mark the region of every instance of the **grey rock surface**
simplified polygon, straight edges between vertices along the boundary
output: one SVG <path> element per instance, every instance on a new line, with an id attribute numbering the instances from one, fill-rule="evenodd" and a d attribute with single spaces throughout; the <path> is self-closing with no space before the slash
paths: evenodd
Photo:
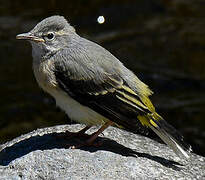
<path id="1" fill-rule="evenodd" d="M 68 147 L 80 142 L 79 140 L 83 141 L 86 137 L 77 137 L 69 139 L 64 137 L 66 131 L 70 131 L 74 132 L 79 130 L 84 126 L 80 125 L 66 125 L 62 126 L 57 126 L 48 128 L 40 129 L 19 137 L 0 146 L 0 179 L 12 180 L 25 179 L 70 179 L 74 180 L 81 179 L 138 179 L 200 179 L 200 180 L 205 179 L 205 158 L 191 153 L 191 158 L 187 161 L 180 159 L 166 146 L 150 139 L 142 136 L 129 133 L 116 128 L 110 127 L 104 131 L 103 135 L 96 140 L 104 143 L 98 147 L 85 147 L 77 149 L 72 149 Z M 92 128 L 88 133 L 94 132 L 97 128 Z"/>

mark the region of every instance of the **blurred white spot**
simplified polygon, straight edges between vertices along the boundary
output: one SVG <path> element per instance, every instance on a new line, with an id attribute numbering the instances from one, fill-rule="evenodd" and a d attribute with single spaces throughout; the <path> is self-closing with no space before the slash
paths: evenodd
<path id="1" fill-rule="evenodd" d="M 100 16 L 97 18 L 97 22 L 100 24 L 102 24 L 106 21 L 105 20 L 104 16 Z"/>

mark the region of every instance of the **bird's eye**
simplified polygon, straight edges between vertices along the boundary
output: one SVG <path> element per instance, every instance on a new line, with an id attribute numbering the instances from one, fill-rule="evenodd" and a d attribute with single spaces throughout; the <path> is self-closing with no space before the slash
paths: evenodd
<path id="1" fill-rule="evenodd" d="M 50 40 L 53 40 L 55 36 L 54 33 L 50 32 L 51 33 L 48 33 L 46 37 Z"/>

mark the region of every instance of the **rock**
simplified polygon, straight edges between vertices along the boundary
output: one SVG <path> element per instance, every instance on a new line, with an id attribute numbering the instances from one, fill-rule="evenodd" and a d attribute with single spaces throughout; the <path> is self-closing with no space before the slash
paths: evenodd
<path id="1" fill-rule="evenodd" d="M 65 131 L 77 131 L 83 127 L 82 125 L 64 125 L 41 129 L 40 129 L 19 137 L 5 144 L 1 145 L 0 150 L 0 179 L 56 179 L 141 179 L 205 179 L 205 158 L 192 153 L 190 158 L 188 161 L 178 158 L 167 146 L 154 141 L 148 138 L 139 135 L 135 135 L 113 127 L 110 127 L 102 133 L 104 136 L 99 137 L 96 141 L 103 141 L 103 145 L 99 147 L 87 147 L 76 149 L 69 148 L 69 146 L 77 143 L 80 138 L 73 138 L 69 140 L 63 137 Z M 96 127 L 87 132 L 90 133 L 96 130 Z M 80 140 L 84 140 L 86 138 L 81 137 Z"/>

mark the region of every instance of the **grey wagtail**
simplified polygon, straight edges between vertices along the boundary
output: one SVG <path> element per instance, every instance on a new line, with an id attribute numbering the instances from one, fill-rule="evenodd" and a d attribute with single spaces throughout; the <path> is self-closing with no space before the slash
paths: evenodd
<path id="1" fill-rule="evenodd" d="M 145 127 L 151 128 L 176 154 L 183 158 L 188 158 L 191 147 L 184 142 L 182 135 L 173 127 L 166 122 L 161 116 L 157 114 L 154 107 L 149 98 L 152 93 L 148 86 L 138 79 L 136 75 L 128 69 L 114 56 L 108 51 L 99 45 L 81 37 L 77 34 L 74 28 L 68 23 L 64 17 L 60 16 L 52 16 L 43 20 L 34 27 L 30 32 L 17 35 L 16 38 L 19 39 L 27 40 L 32 44 L 33 69 L 36 79 L 41 88 L 55 98 L 57 105 L 66 112 L 70 119 L 87 125 L 80 133 L 85 133 L 92 125 L 102 125 L 98 131 L 91 135 L 86 144 L 92 144 L 99 134 L 109 126 L 113 125 L 134 133 L 138 133 L 140 128 Z"/>

